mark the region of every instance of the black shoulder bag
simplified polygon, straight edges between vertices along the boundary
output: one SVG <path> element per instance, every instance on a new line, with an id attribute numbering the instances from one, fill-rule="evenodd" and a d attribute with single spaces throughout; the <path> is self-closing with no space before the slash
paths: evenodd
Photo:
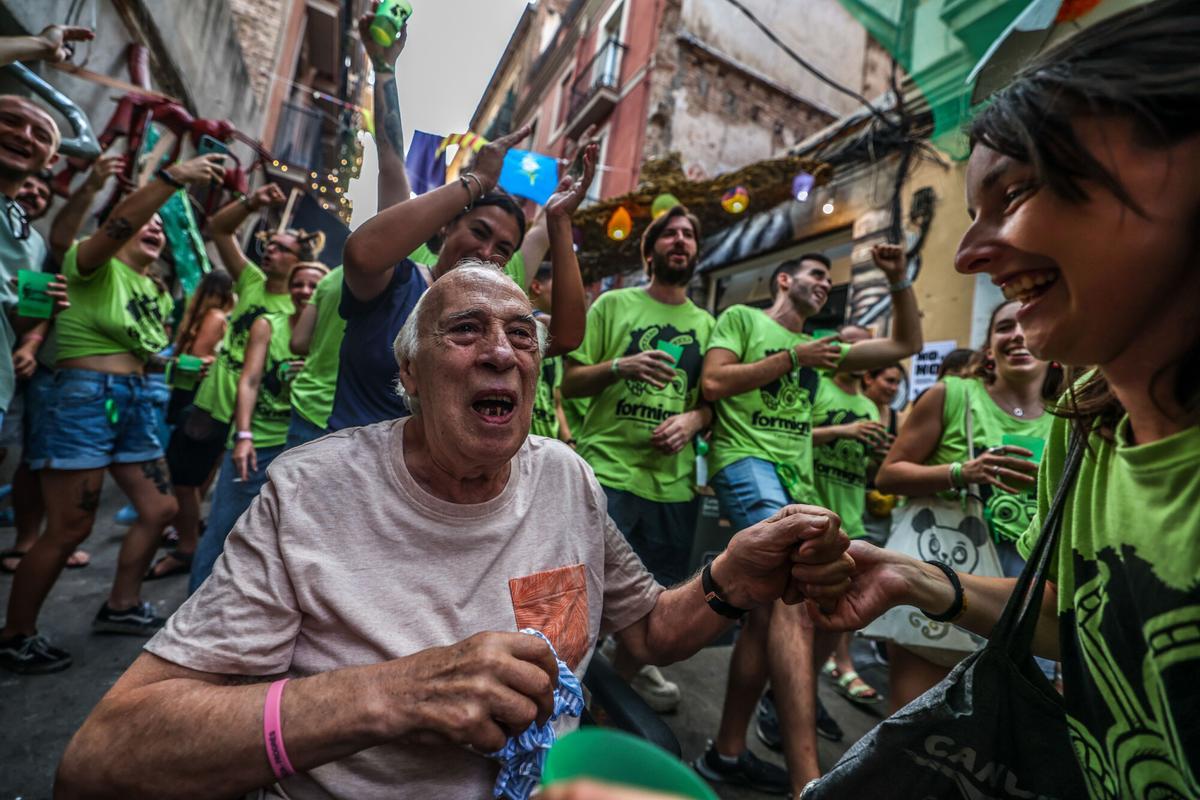
<path id="1" fill-rule="evenodd" d="M 1032 661 L 1032 647 L 1050 563 L 1057 548 L 1065 499 L 1074 482 L 1084 451 L 1083 437 L 1073 433 L 1065 467 L 1039 539 L 986 646 L 961 661 L 943 681 L 880 724 L 849 749 L 829 773 L 806 787 L 801 800 L 867 797 L 901 797 L 928 800 L 1009 800 L 1073 800 L 1089 796 L 1070 743 L 1062 699 Z"/>

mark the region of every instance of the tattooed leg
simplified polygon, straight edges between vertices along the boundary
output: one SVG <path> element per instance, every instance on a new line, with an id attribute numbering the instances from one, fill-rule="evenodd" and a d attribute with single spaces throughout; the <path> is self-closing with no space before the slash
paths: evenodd
<path id="1" fill-rule="evenodd" d="M 141 465 L 142 473 L 148 480 L 152 482 L 160 494 L 167 495 L 171 495 L 171 488 L 165 459 L 157 459 L 159 460 L 144 462 Z"/>
<path id="2" fill-rule="evenodd" d="M 138 514 L 138 519 L 130 528 L 123 540 L 118 558 L 117 572 L 108 603 L 114 609 L 128 608 L 140 602 L 141 583 L 160 544 L 163 530 L 175 517 L 179 506 L 171 491 L 167 468 L 163 459 L 135 464 L 111 465 L 110 471 L 117 483 L 132 502 Z"/>
<path id="3" fill-rule="evenodd" d="M 37 618 L 41 608 L 70 556 L 91 531 L 100 500 L 103 470 L 62 470 L 46 469 L 39 473 L 44 495 L 47 499 L 47 528 L 21 560 L 10 591 L 5 636 L 17 633 L 29 635 L 37 631 Z"/>

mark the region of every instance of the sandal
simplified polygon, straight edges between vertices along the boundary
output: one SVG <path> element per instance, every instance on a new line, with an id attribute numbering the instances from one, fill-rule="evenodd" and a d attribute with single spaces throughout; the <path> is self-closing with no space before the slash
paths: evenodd
<path id="1" fill-rule="evenodd" d="M 840 693 L 852 702 L 864 705 L 873 705 L 881 702 L 882 698 L 875 688 L 866 683 L 855 670 L 848 670 L 840 675 L 837 679 L 837 686 Z"/>
<path id="2" fill-rule="evenodd" d="M 832 656 L 825 663 L 822 668 L 821 673 L 823 676 L 836 683 L 841 676 L 840 670 L 838 669 L 836 661 Z"/>
<path id="3" fill-rule="evenodd" d="M 151 566 L 142 581 L 150 581 L 159 580 L 178 575 L 190 575 L 194 554 L 172 550 L 157 559 Z M 173 560 L 177 563 L 165 571 L 159 572 L 158 568 L 169 559 Z"/>
<path id="4" fill-rule="evenodd" d="M 15 574 L 16 567 L 9 568 L 4 562 L 8 560 L 16 560 L 18 561 L 26 555 L 26 551 L 14 549 L 10 549 L 0 552 L 0 572 L 7 574 Z M 81 550 L 75 550 L 64 567 L 68 569 L 80 569 L 85 568 L 90 565 L 90 555 Z M 73 564 L 70 558 L 78 559 Z M 81 555 L 83 560 L 78 560 Z"/>
<path id="5" fill-rule="evenodd" d="M 17 567 L 15 566 L 10 568 L 5 562 L 9 560 L 15 560 L 19 562 L 22 557 L 26 554 L 25 551 L 14 549 L 9 549 L 0 552 L 0 572 L 7 574 L 15 574 Z"/>

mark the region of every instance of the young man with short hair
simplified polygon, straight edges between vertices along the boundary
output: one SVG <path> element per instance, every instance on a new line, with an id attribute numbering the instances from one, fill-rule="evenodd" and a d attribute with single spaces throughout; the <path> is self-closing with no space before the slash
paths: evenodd
<path id="1" fill-rule="evenodd" d="M 894 362 L 921 350 L 920 319 L 901 247 L 877 244 L 871 255 L 890 283 L 894 312 L 891 336 L 847 345 L 830 336 L 817 340 L 804 333 L 804 324 L 824 307 L 832 287 L 830 260 L 817 252 L 781 263 L 771 278 L 772 305 L 765 311 L 736 304 L 722 314 L 710 338 L 702 376 L 703 395 L 717 407 L 710 461 L 711 480 L 725 516 L 737 531 L 769 517 L 800 497 L 815 503 L 812 451 L 813 402 L 822 372 L 859 371 Z M 709 780 L 744 784 L 781 794 L 791 789 L 797 796 L 808 781 L 820 776 L 816 744 L 816 654 L 823 662 L 834 637 L 818 635 L 815 647 L 812 624 L 803 610 L 778 604 L 749 615 L 735 646 L 718 737 L 694 765 Z M 753 757 L 745 743 L 746 730 L 769 676 L 783 731 L 781 743 L 791 776 Z"/>

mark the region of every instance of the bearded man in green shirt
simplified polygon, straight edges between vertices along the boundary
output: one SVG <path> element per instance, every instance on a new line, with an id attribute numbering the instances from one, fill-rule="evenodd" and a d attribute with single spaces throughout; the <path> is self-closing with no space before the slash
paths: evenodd
<path id="1" fill-rule="evenodd" d="M 700 399 L 699 384 L 704 349 L 715 320 L 688 299 L 686 292 L 698 259 L 699 221 L 679 204 L 651 223 L 642 239 L 641 254 L 652 279 L 648 286 L 612 290 L 601 295 L 589 309 L 584 340 L 579 349 L 567 356 L 562 392 L 567 397 L 593 397 L 589 411 L 576 435 L 580 454 L 592 467 L 607 496 L 609 513 L 647 568 L 662 585 L 672 586 L 686 579 L 696 520 L 693 438 L 711 423 L 711 408 Z M 614 665 L 657 712 L 673 710 L 680 700 L 678 687 L 664 678 L 656 667 L 639 665 L 618 648 Z"/>
<path id="2" fill-rule="evenodd" d="M 764 310 L 735 305 L 723 312 L 710 338 L 702 374 L 702 391 L 716 409 L 709 479 L 735 532 L 772 516 L 792 502 L 816 502 L 812 449 L 813 403 L 822 373 L 858 372 L 893 363 L 918 352 L 923 344 L 918 311 L 901 246 L 876 244 L 871 255 L 889 282 L 893 308 L 891 336 L 844 344 L 835 335 L 815 340 L 803 332 L 806 321 L 821 311 L 832 287 L 829 258 L 817 252 L 781 263 L 771 278 L 772 305 Z M 780 794 L 792 790 L 798 797 L 807 782 L 820 776 L 816 742 L 816 670 L 831 650 L 835 637 L 826 634 L 815 641 L 809 616 L 781 604 L 750 614 L 735 645 L 720 728 L 716 739 L 694 765 L 709 780 L 741 784 Z M 763 740 L 783 749 L 790 775 L 755 758 L 746 747 L 746 731 L 768 676 L 777 706 L 781 736 L 758 725 Z"/>

